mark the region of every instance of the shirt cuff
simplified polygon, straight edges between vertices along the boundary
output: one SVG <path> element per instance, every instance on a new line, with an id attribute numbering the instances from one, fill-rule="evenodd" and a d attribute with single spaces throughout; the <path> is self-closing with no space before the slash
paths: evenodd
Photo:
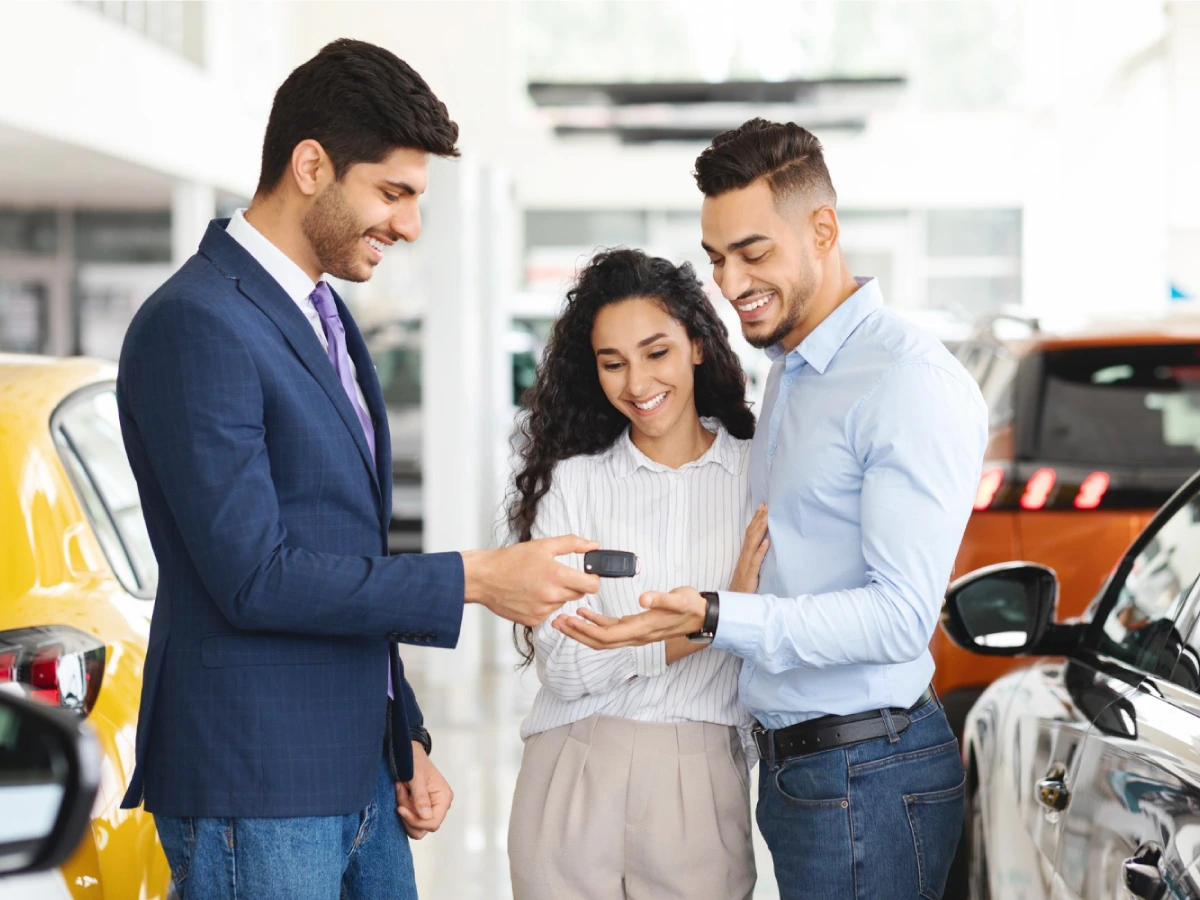
<path id="1" fill-rule="evenodd" d="M 634 648 L 635 654 L 635 666 L 636 674 L 640 677 L 654 677 L 664 674 L 668 668 L 665 657 L 665 641 L 659 641 L 654 643 Z"/>
<path id="2" fill-rule="evenodd" d="M 759 595 L 725 591 L 718 592 L 720 605 L 717 628 L 712 647 L 726 651 L 746 660 L 756 661 L 762 639 L 766 606 Z"/>

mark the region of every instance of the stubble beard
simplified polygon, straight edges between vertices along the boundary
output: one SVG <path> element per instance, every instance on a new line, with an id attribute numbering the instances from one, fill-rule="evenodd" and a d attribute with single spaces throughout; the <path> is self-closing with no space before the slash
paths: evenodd
<path id="1" fill-rule="evenodd" d="M 364 282 L 370 278 L 372 272 L 362 273 L 362 252 L 359 246 L 365 230 L 358 217 L 345 201 L 341 184 L 334 182 L 322 192 L 302 219 L 301 227 L 315 254 L 322 271 L 340 279 L 352 282 Z"/>
<path id="2" fill-rule="evenodd" d="M 808 271 L 785 297 L 780 293 L 779 301 L 784 305 L 782 317 L 776 327 L 765 335 L 749 335 L 743 326 L 743 336 L 750 345 L 758 349 L 766 349 L 779 344 L 796 329 L 816 290 L 817 280 L 814 273 Z"/>

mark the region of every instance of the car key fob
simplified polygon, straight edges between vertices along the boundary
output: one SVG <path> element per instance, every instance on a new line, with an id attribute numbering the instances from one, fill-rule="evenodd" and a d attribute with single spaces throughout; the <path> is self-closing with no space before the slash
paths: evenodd
<path id="1" fill-rule="evenodd" d="M 584 555 L 584 571 L 589 574 L 593 574 L 603 577 L 632 577 L 640 572 L 640 564 L 637 556 L 632 552 L 609 550 L 596 550 L 588 552 Z"/>

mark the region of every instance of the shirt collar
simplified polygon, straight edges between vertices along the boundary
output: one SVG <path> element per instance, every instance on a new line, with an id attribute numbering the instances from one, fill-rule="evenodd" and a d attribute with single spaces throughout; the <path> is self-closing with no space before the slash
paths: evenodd
<path id="1" fill-rule="evenodd" d="M 627 477 L 639 468 L 645 468 L 654 472 L 681 472 L 693 467 L 697 467 L 713 463 L 719 464 L 731 474 L 736 476 L 741 474 L 740 460 L 734 440 L 717 418 L 701 417 L 701 424 L 716 436 L 712 444 L 701 457 L 675 469 L 652 460 L 639 450 L 633 442 L 630 429 L 626 429 L 610 450 L 609 455 L 613 473 L 618 477 Z"/>
<path id="2" fill-rule="evenodd" d="M 227 234 L 238 242 L 267 272 L 284 290 L 293 301 L 299 304 L 306 300 L 316 286 L 304 270 L 246 220 L 243 209 L 239 209 L 232 215 L 226 230 Z"/>
<path id="3" fill-rule="evenodd" d="M 833 358 L 856 328 L 872 313 L 883 306 L 883 298 L 876 278 L 855 278 L 859 288 L 837 307 L 792 351 L 788 354 L 779 343 L 767 349 L 767 355 L 773 361 L 787 355 L 807 363 L 823 375 Z"/>

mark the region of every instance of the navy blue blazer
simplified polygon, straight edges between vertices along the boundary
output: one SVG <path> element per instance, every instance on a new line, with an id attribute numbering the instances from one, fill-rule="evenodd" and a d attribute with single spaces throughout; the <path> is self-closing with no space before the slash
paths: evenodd
<path id="1" fill-rule="evenodd" d="M 374 793 L 389 724 L 395 737 L 397 774 L 402 781 L 413 777 L 409 727 L 423 723 L 421 712 L 404 677 L 395 641 L 452 648 L 458 642 L 465 580 L 459 554 L 386 555 L 391 501 L 390 439 L 382 393 L 362 336 L 339 298 L 338 308 L 376 432 L 377 461 L 373 461 L 360 423 L 310 323 L 277 282 L 225 230 L 227 219 L 211 223 L 198 252 L 137 311 L 122 346 L 117 392 L 123 435 L 159 567 L 159 583 L 150 632 L 136 743 L 136 768 L 123 805 L 174 817 L 288 817 L 347 814 L 365 808 Z M 398 690 L 391 723 L 386 723 L 388 664 Z"/>

